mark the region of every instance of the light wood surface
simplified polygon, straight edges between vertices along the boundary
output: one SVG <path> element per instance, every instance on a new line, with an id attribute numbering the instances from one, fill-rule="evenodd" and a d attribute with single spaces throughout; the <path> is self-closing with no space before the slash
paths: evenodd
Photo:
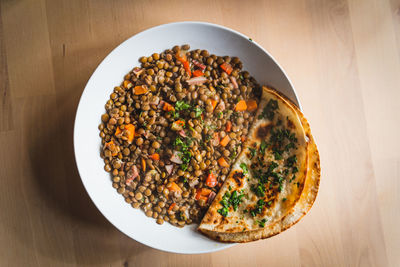
<path id="1" fill-rule="evenodd" d="M 400 0 L 378 0 L 214 1 L 178 1 L 2 0 L 0 6 L 0 266 L 305 266 L 400 266 L 400 34 Z M 72 143 L 73 120 L 80 95 L 93 70 L 111 50 L 125 39 L 149 27 L 169 22 L 185 20 L 199 20 L 222 24 L 250 36 L 268 50 L 284 67 L 296 88 L 320 151 L 322 168 L 320 191 L 315 204 L 308 215 L 296 226 L 271 239 L 237 246 L 220 252 L 202 255 L 180 255 L 161 252 L 137 243 L 115 229 L 97 210 L 85 192 L 75 166 Z"/>

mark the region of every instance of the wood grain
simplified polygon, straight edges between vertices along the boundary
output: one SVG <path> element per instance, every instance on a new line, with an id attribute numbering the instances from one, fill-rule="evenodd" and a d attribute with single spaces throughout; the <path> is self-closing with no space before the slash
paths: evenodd
<path id="1" fill-rule="evenodd" d="M 19 0 L 1 0 L 0 5 L 0 208 L 0 266 L 400 266 L 400 163 L 398 133 L 400 129 L 400 0 L 375 0 L 221 1 L 171 1 Z M 146 28 L 165 23 L 186 20 L 201 20 L 225 25 L 250 36 L 273 54 L 287 72 L 298 92 L 305 113 L 310 122 L 321 154 L 322 176 L 320 191 L 313 209 L 298 225 L 271 239 L 237 246 L 220 252 L 202 255 L 182 255 L 160 252 L 137 243 L 116 230 L 93 205 L 82 186 L 74 161 L 72 142 L 73 120 L 80 95 L 91 74 L 104 57 L 119 43 Z"/>

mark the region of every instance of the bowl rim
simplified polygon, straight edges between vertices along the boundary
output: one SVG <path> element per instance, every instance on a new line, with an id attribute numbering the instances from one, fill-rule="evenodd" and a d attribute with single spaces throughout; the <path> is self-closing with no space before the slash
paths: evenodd
<path id="1" fill-rule="evenodd" d="M 126 43 L 131 39 L 138 36 L 149 33 L 149 32 L 176 25 L 203 25 L 227 31 L 249 40 L 266 54 L 267 54 L 280 70 L 283 74 L 290 86 L 290 88 L 293 92 L 294 102 L 302 111 L 302 108 L 296 91 L 289 77 L 286 72 L 273 56 L 265 49 L 254 40 L 242 33 L 222 25 L 203 21 L 177 21 L 158 25 L 148 28 L 133 35 L 121 42 L 106 55 L 97 66 L 95 70 L 93 71 L 84 88 L 79 99 L 78 105 L 76 109 L 73 132 L 73 142 L 75 163 L 83 186 L 90 199 L 98 210 L 107 220 L 111 224 L 120 232 L 137 242 L 155 249 L 166 252 L 180 254 L 199 254 L 216 252 L 225 249 L 235 246 L 238 243 L 226 244 L 226 243 L 219 247 L 212 248 L 207 250 L 192 252 L 170 250 L 150 244 L 142 240 L 138 240 L 130 236 L 124 232 L 107 217 L 102 211 L 89 192 L 87 185 L 81 175 L 82 171 L 77 159 L 77 153 L 76 148 L 78 136 L 77 135 L 77 125 L 78 115 L 82 107 L 82 99 L 88 91 L 86 89 L 90 83 L 102 64 L 112 57 L 115 51 Z"/>

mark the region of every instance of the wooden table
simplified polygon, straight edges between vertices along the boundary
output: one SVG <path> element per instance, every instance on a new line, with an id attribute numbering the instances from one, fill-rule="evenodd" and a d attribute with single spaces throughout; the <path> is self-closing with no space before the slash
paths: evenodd
<path id="1" fill-rule="evenodd" d="M 0 6 L 0 211 L 0 266 L 70 266 L 77 265 L 122 266 L 400 266 L 400 144 L 399 140 L 400 106 L 400 0 L 368 0 L 224 1 L 100 1 L 2 0 Z M 322 178 L 318 198 L 310 213 L 295 227 L 271 239 L 237 246 L 220 252 L 202 255 L 183 255 L 164 253 L 137 243 L 116 230 L 97 210 L 84 190 L 75 166 L 72 142 L 73 123 L 78 100 L 91 74 L 104 57 L 123 40 L 147 28 L 164 23 L 185 20 L 199 20 L 225 25 L 248 35 L 272 53 L 285 69 L 295 85 L 321 154 Z"/>

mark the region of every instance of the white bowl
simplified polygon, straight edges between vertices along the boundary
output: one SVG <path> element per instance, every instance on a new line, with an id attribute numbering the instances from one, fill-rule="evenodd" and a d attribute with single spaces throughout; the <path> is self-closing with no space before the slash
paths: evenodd
<path id="1" fill-rule="evenodd" d="M 178 22 L 155 27 L 142 32 L 128 39 L 112 51 L 99 65 L 89 80 L 82 94 L 76 114 L 74 133 L 74 147 L 77 166 L 84 186 L 95 205 L 108 220 L 123 233 L 143 244 L 164 251 L 179 253 L 204 253 L 217 251 L 235 245 L 216 242 L 203 236 L 196 231 L 196 225 L 179 228 L 172 226 L 168 223 L 161 225 L 156 224 L 155 220 L 144 215 L 143 211 L 132 208 L 112 186 L 110 175 L 103 170 L 104 164 L 100 156 L 101 141 L 98 128 L 101 116 L 105 111 L 104 106 L 115 86 L 120 84 L 125 76 L 133 67 L 138 66 L 138 59 L 142 56 L 148 56 L 155 52 L 161 52 L 176 45 L 190 44 L 191 49 L 207 49 L 210 53 L 222 56 L 226 55 L 237 56 L 242 60 L 243 66 L 260 84 L 270 85 L 276 88 L 298 104 L 296 94 L 286 74 L 274 59 L 263 48 L 246 36 L 228 28 L 213 24 L 201 22 Z"/>

